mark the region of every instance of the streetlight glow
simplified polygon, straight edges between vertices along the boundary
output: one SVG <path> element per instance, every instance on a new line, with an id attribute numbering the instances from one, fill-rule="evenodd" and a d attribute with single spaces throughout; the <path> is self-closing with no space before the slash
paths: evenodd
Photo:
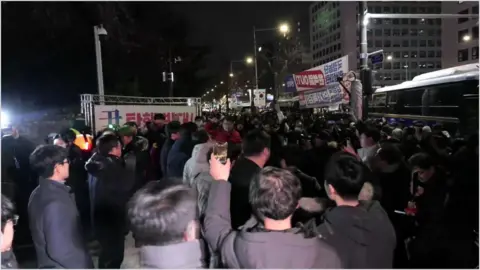
<path id="1" fill-rule="evenodd" d="M 464 36 L 463 37 L 463 41 L 470 41 L 471 40 L 471 36 L 470 35 L 466 35 Z"/>
<path id="2" fill-rule="evenodd" d="M 252 57 L 248 57 L 247 59 L 246 57 L 246 63 L 249 64 L 253 63 L 253 58 Z"/>
<path id="3" fill-rule="evenodd" d="M 260 53 L 262 51 L 262 47 L 259 47 L 258 50 Z"/>
<path id="4" fill-rule="evenodd" d="M 387 55 L 387 60 L 392 60 L 393 58 L 390 54 L 388 57 Z"/>
<path id="5" fill-rule="evenodd" d="M 286 24 L 282 24 L 281 26 L 280 24 L 279 31 L 284 34 L 288 32 L 289 30 L 289 26 Z"/>
<path id="6" fill-rule="evenodd" d="M 234 77 L 234 74 L 232 73 L 229 74 L 230 77 Z"/>
<path id="7" fill-rule="evenodd" d="M 222 82 L 221 80 L 220 84 L 224 84 L 223 80 Z"/>

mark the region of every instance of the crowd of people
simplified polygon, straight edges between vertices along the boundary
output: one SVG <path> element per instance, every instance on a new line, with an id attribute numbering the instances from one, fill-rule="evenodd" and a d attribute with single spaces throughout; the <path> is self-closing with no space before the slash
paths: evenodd
<path id="1" fill-rule="evenodd" d="M 347 115 L 283 113 L 279 109 L 259 114 L 226 114 L 207 113 L 188 123 L 173 121 L 166 123 L 163 114 L 156 114 L 152 122 L 140 126 L 132 122 L 115 130 L 107 129 L 97 134 L 92 155 L 87 155 L 71 142 L 67 130 L 47 144 L 19 151 L 18 133 L 2 139 L 2 268 L 16 268 L 14 226 L 23 222 L 31 235 L 39 268 L 94 268 L 90 242 L 97 242 L 99 251 L 98 268 L 120 268 L 124 259 L 125 237 L 131 231 L 140 255 L 140 268 L 415 268 L 470 268 L 478 265 L 478 183 L 478 133 L 462 139 L 453 137 L 440 125 L 432 126 L 417 122 L 410 126 L 378 120 L 354 121 Z M 227 142 L 227 161 L 219 160 L 215 148 Z M 15 188 L 10 192 L 4 192 L 4 176 Z M 18 191 L 20 177 L 28 188 Z M 4 150 L 4 140 L 10 145 Z"/>

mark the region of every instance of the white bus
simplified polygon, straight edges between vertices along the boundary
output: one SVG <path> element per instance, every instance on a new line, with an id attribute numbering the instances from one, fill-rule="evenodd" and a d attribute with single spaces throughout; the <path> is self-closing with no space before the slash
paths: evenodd
<path id="1" fill-rule="evenodd" d="M 369 106 L 368 113 L 369 117 L 376 118 L 384 118 L 391 122 L 398 122 L 408 125 L 417 120 L 429 125 L 441 124 L 452 134 L 469 134 L 478 130 L 479 102 L 478 98 L 479 92 L 479 68 L 478 64 L 469 64 L 427 73 L 414 77 L 412 81 L 408 81 L 397 85 L 389 86 L 377 89 L 373 95 Z"/>

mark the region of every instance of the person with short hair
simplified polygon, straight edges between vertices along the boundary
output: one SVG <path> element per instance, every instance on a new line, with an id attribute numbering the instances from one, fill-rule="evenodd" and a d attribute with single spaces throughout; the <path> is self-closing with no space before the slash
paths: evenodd
<path id="1" fill-rule="evenodd" d="M 164 142 L 160 152 L 160 160 L 159 158 L 162 174 L 162 175 L 166 177 L 168 175 L 167 168 L 168 155 L 172 147 L 176 140 L 180 139 L 180 132 L 181 126 L 180 122 L 176 121 L 171 121 L 173 122 L 168 123 L 165 129 L 166 134 L 166 138 L 165 142 Z"/>
<path id="2" fill-rule="evenodd" d="M 38 268 L 93 268 L 93 263 L 87 248 L 81 225 L 81 223 L 71 188 L 64 183 L 69 176 L 69 163 L 67 150 L 61 147 L 52 145 L 41 145 L 34 150 L 30 157 L 30 164 L 40 177 L 39 186 L 33 191 L 28 204 L 28 209 L 30 228 L 37 256 Z"/>
<path id="3" fill-rule="evenodd" d="M 224 119 L 222 124 L 221 127 L 214 128 L 210 125 L 206 125 L 205 128 L 209 133 L 215 141 L 222 143 L 227 142 L 233 144 L 238 144 L 242 143 L 242 138 L 237 130 L 234 129 L 235 119 L 229 116 Z"/>
<path id="4" fill-rule="evenodd" d="M 237 160 L 233 166 L 228 180 L 232 184 L 231 206 L 232 224 L 234 228 L 244 225 L 246 221 L 250 219 L 252 212 L 248 199 L 250 182 L 260 171 L 264 167 L 270 156 L 270 148 L 271 142 L 270 137 L 268 134 L 261 130 L 256 129 L 251 131 L 244 137 L 242 147 L 243 156 Z"/>
<path id="5" fill-rule="evenodd" d="M 229 268 L 281 268 L 285 269 L 296 268 L 326 268 L 333 269 L 342 267 L 338 254 L 321 239 L 314 235 L 310 235 L 300 227 L 292 227 L 291 222 L 292 215 L 298 207 L 301 196 L 301 185 L 299 179 L 287 170 L 271 167 L 266 167 L 251 180 L 248 196 L 254 215 L 243 227 L 238 230 L 233 229 L 231 225 L 231 217 L 229 212 L 230 194 L 233 194 L 230 183 L 225 180 L 229 178 L 230 170 L 230 160 L 224 165 L 212 155 L 210 173 L 215 181 L 211 184 L 204 223 L 204 234 L 207 241 L 213 250 L 218 250 L 222 258 L 223 266 Z"/>
<path id="6" fill-rule="evenodd" d="M 12 250 L 12 246 L 14 235 L 14 227 L 18 221 L 18 215 L 15 214 L 15 206 L 7 197 L 2 194 L 1 197 L 1 248 L 1 269 L 14 269 L 18 268 L 18 264 L 15 256 Z"/>
<path id="7" fill-rule="evenodd" d="M 204 243 L 199 238 L 199 227 L 197 211 L 197 198 L 194 190 L 184 185 L 178 185 L 168 186 L 166 183 L 171 181 L 156 181 L 149 183 L 135 194 L 129 202 L 128 206 L 128 217 L 131 230 L 135 236 L 135 240 L 140 247 L 140 267 L 154 269 L 171 269 L 182 268 L 186 269 L 205 268 L 206 264 Z"/>
<path id="8" fill-rule="evenodd" d="M 360 201 L 359 196 L 367 180 L 368 168 L 354 156 L 345 152 L 340 152 L 333 155 L 326 167 L 325 176 L 325 189 L 329 198 L 335 202 L 336 206 L 325 213 L 323 217 L 324 221 L 317 228 L 319 236 L 335 248 L 340 256 L 345 268 L 392 268 L 394 251 L 396 244 L 395 232 L 389 219 L 378 201 Z"/>
<path id="9" fill-rule="evenodd" d="M 118 138 L 114 135 L 104 135 L 97 139 L 97 151 L 90 159 L 85 166 L 86 170 L 90 175 L 90 192 L 93 227 L 96 240 L 100 243 L 99 268 L 120 268 L 124 258 L 124 252 L 125 232 L 127 231 L 126 216 L 126 205 L 129 199 L 133 195 L 135 180 L 133 174 L 129 173 L 126 169 L 122 159 L 122 147 Z"/>
<path id="10" fill-rule="evenodd" d="M 117 132 L 122 143 L 123 147 L 122 151 L 122 155 L 127 171 L 132 174 L 135 179 L 135 190 L 136 190 L 143 186 L 147 181 L 147 177 L 150 169 L 150 165 L 149 146 L 148 140 L 146 138 L 136 135 L 136 129 L 129 126 L 123 126 Z"/>
<path id="11" fill-rule="evenodd" d="M 358 155 L 362 161 L 366 164 L 371 168 L 373 160 L 379 148 L 379 142 L 381 138 L 381 133 L 376 127 L 371 125 L 368 125 L 360 131 L 360 143 L 361 147 L 358 151 Z"/>

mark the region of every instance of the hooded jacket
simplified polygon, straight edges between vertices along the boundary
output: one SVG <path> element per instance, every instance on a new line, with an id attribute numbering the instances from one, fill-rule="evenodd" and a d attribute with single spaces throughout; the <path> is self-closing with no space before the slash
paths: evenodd
<path id="1" fill-rule="evenodd" d="M 208 172 L 210 167 L 209 163 L 207 159 L 207 154 L 213 146 L 210 142 L 201 144 L 197 144 L 194 148 L 192 152 L 192 157 L 186 162 L 183 173 L 183 183 L 191 187 L 194 187 L 193 181 L 195 177 L 199 174 L 203 172 Z"/>
<path id="2" fill-rule="evenodd" d="M 359 269 L 372 268 L 392 268 L 393 264 L 393 256 L 396 243 L 396 238 L 394 229 L 387 215 L 378 201 L 365 202 L 361 200 L 359 206 L 355 207 L 347 206 L 337 206 L 326 212 L 323 217 L 323 222 L 317 227 L 317 231 L 320 237 L 335 248 L 339 254 L 344 267 L 348 269 L 355 268 Z"/>
<path id="3" fill-rule="evenodd" d="M 105 156 L 95 153 L 86 164 L 85 167 L 91 178 L 93 177 L 95 181 L 90 181 L 90 195 L 96 224 L 97 223 L 114 223 L 120 220 L 123 222 L 125 218 L 126 205 L 133 191 L 135 180 L 133 176 L 127 172 L 122 160 L 115 156 L 109 155 Z"/>
<path id="4" fill-rule="evenodd" d="M 330 268 L 341 268 L 341 263 L 335 250 L 318 237 L 307 237 L 299 227 L 283 231 L 268 231 L 255 218 L 251 218 L 239 231 L 232 229 L 229 210 L 231 186 L 227 181 L 214 181 L 211 186 L 204 223 L 204 235 L 210 246 L 221 254 L 223 265 L 229 268 L 248 268 L 252 269 L 273 268 L 289 269 L 294 268 Z"/>

